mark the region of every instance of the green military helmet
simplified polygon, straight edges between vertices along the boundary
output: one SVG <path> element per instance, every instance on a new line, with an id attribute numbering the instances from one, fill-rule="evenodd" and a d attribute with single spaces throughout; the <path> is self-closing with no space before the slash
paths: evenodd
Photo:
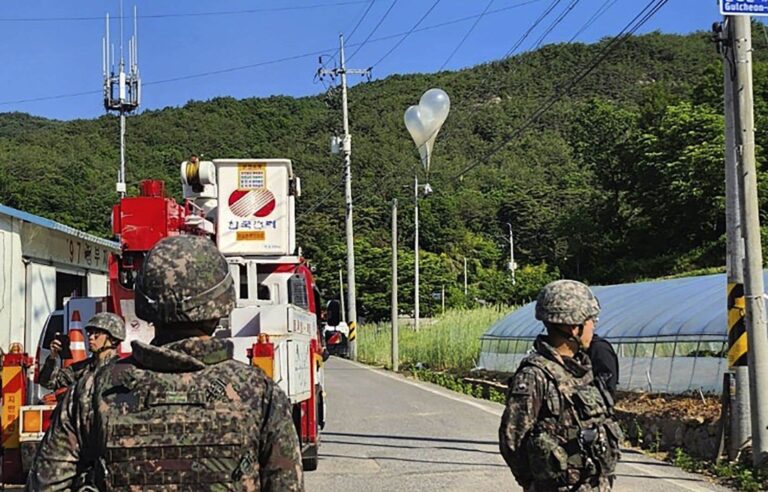
<path id="1" fill-rule="evenodd" d="M 540 292 L 537 298 L 535 312 L 536 319 L 546 323 L 570 325 L 581 325 L 590 319 L 594 319 L 600 312 L 600 306 L 598 300 L 588 286 L 580 282 L 572 280 L 559 280 L 547 284 Z"/>
<path id="2" fill-rule="evenodd" d="M 116 314 L 107 312 L 102 312 L 96 314 L 88 320 L 85 326 L 86 331 L 93 329 L 97 329 L 103 331 L 116 340 L 121 341 L 125 340 L 126 336 L 125 325 L 123 319 Z"/>
<path id="3" fill-rule="evenodd" d="M 161 325 L 165 324 L 212 321 L 229 316 L 235 305 L 234 284 L 226 261 L 211 239 L 199 236 L 175 236 L 162 239 L 148 253 L 137 277 L 135 287 L 135 309 L 137 316 L 146 321 Z"/>

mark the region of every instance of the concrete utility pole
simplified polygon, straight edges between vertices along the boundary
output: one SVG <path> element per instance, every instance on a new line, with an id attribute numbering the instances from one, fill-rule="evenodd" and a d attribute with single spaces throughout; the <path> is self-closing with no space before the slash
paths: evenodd
<path id="1" fill-rule="evenodd" d="M 353 217 L 353 212 L 351 178 L 351 137 L 349 129 L 347 90 L 347 74 L 353 74 L 370 75 L 370 69 L 347 69 L 345 63 L 344 41 L 343 34 L 339 34 L 340 48 L 340 67 L 332 70 L 319 69 L 318 75 L 330 75 L 335 76 L 340 75 L 342 90 L 342 111 L 344 136 L 342 142 L 342 149 L 344 157 L 345 189 L 346 219 L 347 263 L 347 295 L 349 336 L 350 356 L 352 360 L 357 360 L 356 328 L 357 315 L 356 308 L 356 292 L 354 246 Z"/>
<path id="2" fill-rule="evenodd" d="M 511 272 L 512 284 L 515 285 L 516 281 L 515 275 L 516 267 L 517 266 L 514 259 L 514 239 L 512 225 L 509 223 L 507 223 L 509 230 L 510 257 L 509 269 Z"/>
<path id="3" fill-rule="evenodd" d="M 733 375 L 728 389 L 730 401 L 730 426 L 728 448 L 728 457 L 732 460 L 736 458 L 743 445 L 748 442 L 751 434 L 747 345 L 747 334 L 744 316 L 745 312 L 743 269 L 744 253 L 740 214 L 740 185 L 736 147 L 734 95 L 732 80 L 733 71 L 732 58 L 727 46 L 722 46 L 724 77 L 725 154 L 726 208 L 726 228 L 727 310 L 728 354 L 729 368 Z M 716 25 L 715 37 L 720 37 L 722 29 Z M 727 19 L 722 26 L 727 24 Z"/>
<path id="4" fill-rule="evenodd" d="M 391 364 L 393 372 L 398 372 L 399 368 L 398 323 L 398 268 L 397 249 L 398 245 L 397 224 L 397 209 L 398 203 L 396 198 L 392 203 L 392 240 L 392 282 L 391 305 Z"/>
<path id="5" fill-rule="evenodd" d="M 415 270 L 414 275 L 414 282 L 415 286 L 414 297 L 414 326 L 416 331 L 419 331 L 420 319 L 420 300 L 419 265 L 419 214 L 418 195 L 419 191 L 418 176 L 418 171 L 415 175 L 414 196 L 415 205 L 414 220 L 415 229 L 414 240 L 414 250 L 415 254 L 414 265 Z"/>
<path id="6" fill-rule="evenodd" d="M 468 289 L 467 268 L 467 259 L 468 258 L 464 257 L 463 264 L 463 270 L 464 288 L 464 292 L 465 298 L 468 294 Z"/>
<path id="7" fill-rule="evenodd" d="M 442 314 L 445 314 L 445 287 L 443 284 L 441 287 L 441 310 Z"/>
<path id="8" fill-rule="evenodd" d="M 346 318 L 345 299 L 344 292 L 343 273 L 341 267 L 339 270 L 340 296 L 342 322 L 343 320 L 346 324 Z"/>
<path id="9" fill-rule="evenodd" d="M 728 16 L 728 38 L 734 66 L 733 96 L 737 114 L 735 121 L 742 188 L 740 196 L 741 220 L 745 251 L 744 275 L 746 322 L 749 352 L 748 363 L 750 390 L 753 464 L 756 468 L 764 466 L 768 457 L 768 375 L 768 334 L 766 327 L 764 289 L 755 156 L 752 63 L 751 16 Z"/>

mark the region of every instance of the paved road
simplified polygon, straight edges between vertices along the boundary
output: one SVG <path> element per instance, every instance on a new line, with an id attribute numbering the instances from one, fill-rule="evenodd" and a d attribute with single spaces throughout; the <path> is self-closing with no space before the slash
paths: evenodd
<path id="1" fill-rule="evenodd" d="M 320 463 L 317 471 L 306 474 L 306 491 L 364 492 L 409 490 L 428 491 L 484 491 L 519 490 L 498 451 L 497 434 L 502 405 L 466 397 L 431 384 L 412 381 L 387 372 L 374 369 L 333 357 L 326 366 L 329 420 L 323 433 Z M 641 490 L 645 492 L 665 491 L 680 492 L 694 492 L 726 489 L 715 486 L 698 477 L 681 471 L 665 463 L 652 460 L 637 452 L 627 451 L 620 467 L 615 490 L 625 492 Z"/>

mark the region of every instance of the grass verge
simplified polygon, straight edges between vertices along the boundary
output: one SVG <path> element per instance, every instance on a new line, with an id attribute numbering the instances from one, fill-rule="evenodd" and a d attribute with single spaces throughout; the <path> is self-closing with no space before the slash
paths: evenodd
<path id="1" fill-rule="evenodd" d="M 401 368 L 425 367 L 437 371 L 468 371 L 475 367 L 480 351 L 480 338 L 491 325 L 510 311 L 510 309 L 499 310 L 493 306 L 468 310 L 450 310 L 429 324 L 424 324 L 418 332 L 409 326 L 401 326 L 399 332 L 399 361 Z M 391 324 L 387 322 L 360 326 L 358 330 L 358 359 L 362 362 L 391 369 L 390 351 L 391 347 Z"/>
<path id="2" fill-rule="evenodd" d="M 668 455 L 667 460 L 686 471 L 708 475 L 719 479 L 727 485 L 740 491 L 749 492 L 768 490 L 768 474 L 753 471 L 749 464 L 741 462 L 724 462 L 716 463 L 711 461 L 697 460 L 678 448 Z"/>

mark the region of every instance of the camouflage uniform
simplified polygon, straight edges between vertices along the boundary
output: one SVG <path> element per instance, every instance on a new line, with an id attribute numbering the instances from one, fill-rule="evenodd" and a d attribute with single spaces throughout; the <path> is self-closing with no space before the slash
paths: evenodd
<path id="1" fill-rule="evenodd" d="M 225 261 L 209 239 L 185 236 L 163 239 L 149 252 L 136 284 L 136 309 L 139 316 L 156 324 L 158 335 L 152 345 L 133 342 L 133 356 L 98 370 L 94 376 L 81 380 L 62 402 L 41 445 L 27 483 L 28 490 L 67 490 L 84 482 L 101 490 L 192 490 L 303 491 L 303 476 L 299 446 L 288 397 L 260 370 L 232 359 L 232 344 L 228 340 L 201 336 L 213 329 L 212 321 L 228 314 L 234 304 L 234 289 Z M 184 335 L 172 340 L 173 333 Z"/>
<path id="2" fill-rule="evenodd" d="M 55 357 L 51 356 L 47 357 L 40 371 L 39 380 L 40 384 L 47 389 L 54 390 L 71 386 L 84 375 L 95 371 L 110 359 L 100 360 L 97 353 L 68 367 L 59 367 Z M 115 341 L 121 341 L 125 339 L 125 329 L 123 320 L 118 315 L 111 313 L 98 313 L 86 323 L 86 328 L 105 330 Z"/>
<path id="3" fill-rule="evenodd" d="M 620 428 L 612 417 L 612 399 L 595 385 L 590 362 L 586 353 L 580 349 L 573 358 L 561 356 L 549 342 L 547 336 L 541 335 L 535 341 L 532 353 L 525 358 L 509 383 L 508 399 L 499 430 L 501 452 L 519 484 L 528 492 L 555 491 L 606 491 L 611 489 L 616 464 L 620 457 L 619 444 L 622 438 Z M 545 287 L 537 300 L 537 319 L 553 323 L 578 326 L 595 317 L 600 310 L 597 301 L 586 286 L 572 281 L 558 281 Z"/>

